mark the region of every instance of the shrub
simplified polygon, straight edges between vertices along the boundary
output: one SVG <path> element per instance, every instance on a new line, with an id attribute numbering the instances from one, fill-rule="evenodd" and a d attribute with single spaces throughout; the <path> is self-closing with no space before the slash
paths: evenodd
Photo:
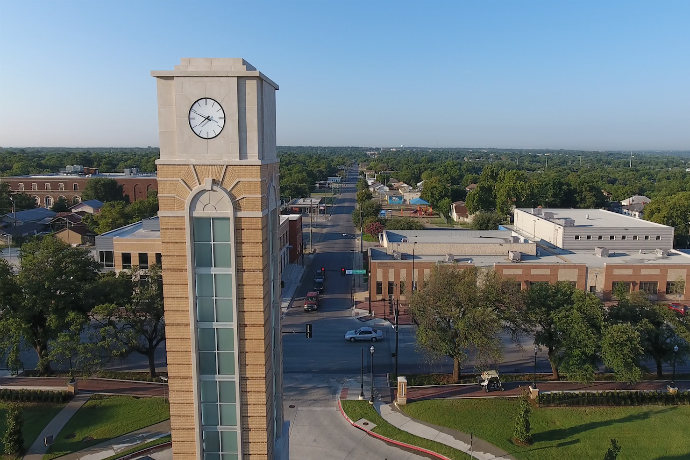
<path id="1" fill-rule="evenodd" d="M 520 399 L 519 409 L 515 419 L 514 438 L 521 443 L 526 444 L 530 443 L 531 439 L 531 427 L 530 422 L 531 406 L 528 397 L 527 392 L 523 391 L 523 394 Z"/>
<path id="2" fill-rule="evenodd" d="M 18 456 L 21 452 L 23 444 L 22 428 L 23 424 L 22 413 L 22 409 L 16 404 L 10 404 L 7 410 L 6 421 L 6 430 L 3 437 L 4 449 L 4 453 L 9 456 Z"/>

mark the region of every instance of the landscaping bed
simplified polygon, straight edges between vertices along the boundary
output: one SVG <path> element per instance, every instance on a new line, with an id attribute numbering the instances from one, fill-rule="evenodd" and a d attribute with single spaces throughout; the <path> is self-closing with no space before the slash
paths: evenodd
<path id="1" fill-rule="evenodd" d="M 127 396 L 101 396 L 97 395 L 88 400 L 70 420 L 61 431 L 44 457 L 47 460 L 78 451 L 102 442 L 166 420 L 170 418 L 168 402 L 162 398 L 152 397 L 143 398 Z"/>
<path id="2" fill-rule="evenodd" d="M 407 380 L 408 386 L 423 386 L 477 383 L 477 378 L 479 374 L 463 374 L 458 382 L 452 380 L 452 374 L 444 373 L 439 374 L 404 374 Z M 529 373 L 501 373 L 500 378 L 502 382 L 513 382 L 517 381 L 532 382 L 534 378 L 533 374 Z M 595 375 L 595 381 L 615 381 L 614 375 L 610 373 L 601 373 Z M 540 373 L 536 374 L 536 381 L 555 381 L 551 373 Z M 660 378 L 655 374 L 645 374 L 642 379 L 651 381 L 662 380 L 669 380 L 668 375 Z M 686 380 L 690 380 L 690 374 L 676 374 L 676 381 Z M 393 378 L 393 373 L 390 376 L 390 386 L 394 387 L 398 384 Z M 563 375 L 557 380 L 562 381 L 568 381 L 568 377 Z"/>
<path id="3" fill-rule="evenodd" d="M 630 407 L 542 407 L 533 409 L 531 417 L 532 435 L 532 446 L 518 446 L 512 443 L 515 416 L 518 410 L 519 401 L 514 399 L 494 398 L 490 399 L 470 399 L 434 400 L 415 402 L 401 407 L 409 416 L 422 421 L 468 433 L 472 432 L 475 436 L 495 445 L 520 459 L 539 460 L 549 460 L 555 458 L 562 460 L 598 459 L 603 457 L 614 437 L 622 447 L 620 459 L 690 458 L 690 426 L 687 422 L 690 418 L 690 406 L 664 406 L 654 405 Z"/>

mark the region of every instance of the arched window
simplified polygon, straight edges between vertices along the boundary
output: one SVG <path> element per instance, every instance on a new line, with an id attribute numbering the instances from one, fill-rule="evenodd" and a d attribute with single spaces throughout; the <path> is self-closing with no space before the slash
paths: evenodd
<path id="1" fill-rule="evenodd" d="M 32 187 L 31 189 L 33 190 L 37 190 L 37 185 L 36 183 L 32 183 L 31 187 Z"/>
<path id="2" fill-rule="evenodd" d="M 63 191 L 65 190 L 64 183 L 59 183 L 58 190 Z"/>
<path id="3" fill-rule="evenodd" d="M 79 189 L 78 183 L 74 183 L 73 186 L 73 191 L 78 191 Z"/>
<path id="4" fill-rule="evenodd" d="M 52 207 L 53 203 L 53 198 L 50 196 L 46 196 L 44 200 L 45 204 L 45 207 L 48 208 Z"/>
<path id="5" fill-rule="evenodd" d="M 50 183 L 45 183 L 45 189 L 46 191 L 50 191 L 51 189 L 51 187 Z"/>
<path id="6" fill-rule="evenodd" d="M 197 360 L 198 404 L 201 409 L 201 428 L 203 440 L 203 460 L 240 455 L 241 438 L 240 431 L 238 348 L 238 339 L 236 329 L 237 314 L 233 243 L 234 233 L 234 223 L 230 198 L 223 190 L 213 187 L 209 190 L 203 190 L 190 201 L 190 209 L 192 252 L 192 271 L 194 278 L 195 322 Z"/>
<path id="7" fill-rule="evenodd" d="M 80 203 L 81 200 L 79 196 L 74 196 L 72 199 L 72 203 L 75 205 Z"/>
<path id="8" fill-rule="evenodd" d="M 19 191 L 24 191 L 24 184 L 22 183 L 17 184 L 19 185 Z"/>

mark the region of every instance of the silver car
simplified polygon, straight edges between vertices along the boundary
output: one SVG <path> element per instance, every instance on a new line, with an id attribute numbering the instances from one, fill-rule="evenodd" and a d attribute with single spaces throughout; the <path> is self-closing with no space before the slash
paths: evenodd
<path id="1" fill-rule="evenodd" d="M 356 330 L 348 331 L 345 335 L 345 339 L 351 341 L 349 342 L 354 342 L 358 340 L 365 340 L 375 342 L 383 339 L 383 335 L 381 330 L 376 329 L 369 327 L 363 327 Z"/>

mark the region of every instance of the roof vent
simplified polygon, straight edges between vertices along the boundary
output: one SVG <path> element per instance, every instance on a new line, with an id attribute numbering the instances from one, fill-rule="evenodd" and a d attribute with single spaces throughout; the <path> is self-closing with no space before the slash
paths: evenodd
<path id="1" fill-rule="evenodd" d="M 656 249 L 655 251 L 656 255 L 660 257 L 661 258 L 667 258 L 668 256 L 668 250 L 664 249 Z"/>
<path id="2" fill-rule="evenodd" d="M 553 219 L 554 217 L 554 213 L 552 212 L 544 212 L 543 214 L 543 218 L 548 220 L 549 219 Z"/>
<path id="3" fill-rule="evenodd" d="M 397 251 L 394 250 L 393 253 L 393 259 L 397 260 L 401 260 L 401 253 Z"/>
<path id="4" fill-rule="evenodd" d="M 406 243 L 408 242 L 408 239 L 407 238 L 403 238 L 402 237 L 401 242 Z"/>
<path id="5" fill-rule="evenodd" d="M 453 254 L 446 254 L 445 257 L 445 262 L 447 262 L 451 263 L 455 261 L 454 256 Z"/>
<path id="6" fill-rule="evenodd" d="M 519 237 L 515 235 L 512 235 L 510 238 L 510 242 L 514 244 L 519 243 Z"/>
<path id="7" fill-rule="evenodd" d="M 519 251 L 510 251 L 508 252 L 509 260 L 512 262 L 520 262 L 521 260 L 521 252 Z"/>
<path id="8" fill-rule="evenodd" d="M 565 218 L 564 220 L 563 218 L 563 226 L 566 227 L 573 227 L 575 226 L 575 222 L 574 219 L 569 218 Z"/>
<path id="9" fill-rule="evenodd" d="M 607 248 L 601 247 L 596 247 L 595 250 L 595 254 L 600 257 L 609 257 L 609 251 Z"/>
<path id="10" fill-rule="evenodd" d="M 536 216 L 541 216 L 542 214 L 542 208 L 532 208 L 532 214 Z"/>

